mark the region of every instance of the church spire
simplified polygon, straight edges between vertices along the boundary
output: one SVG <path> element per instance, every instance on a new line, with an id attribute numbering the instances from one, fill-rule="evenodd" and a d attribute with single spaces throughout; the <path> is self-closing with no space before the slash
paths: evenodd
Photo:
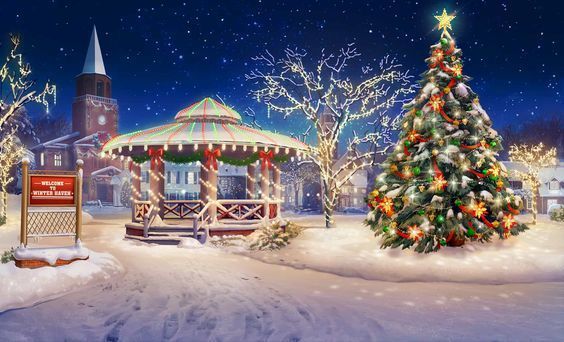
<path id="1" fill-rule="evenodd" d="M 97 34 L 96 28 L 94 25 L 88 49 L 83 67 L 82 74 L 97 74 L 106 75 L 104 64 L 100 47 Z"/>

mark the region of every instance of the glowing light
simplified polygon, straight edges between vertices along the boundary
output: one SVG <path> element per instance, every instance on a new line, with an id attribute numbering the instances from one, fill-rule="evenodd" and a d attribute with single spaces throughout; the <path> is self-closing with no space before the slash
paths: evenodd
<path id="1" fill-rule="evenodd" d="M 438 21 L 438 30 L 439 30 L 443 29 L 443 33 L 448 33 L 448 30 L 452 29 L 451 22 L 451 21 L 455 19 L 457 17 L 454 15 L 449 15 L 446 11 L 444 8 L 442 14 L 438 16 L 434 16 Z"/>

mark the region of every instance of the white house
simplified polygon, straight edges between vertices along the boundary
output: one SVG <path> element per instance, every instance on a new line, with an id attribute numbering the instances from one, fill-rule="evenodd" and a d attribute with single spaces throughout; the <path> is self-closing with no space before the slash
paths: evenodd
<path id="1" fill-rule="evenodd" d="M 547 214 L 550 207 L 556 204 L 564 204 L 564 161 L 560 161 L 557 165 L 543 168 L 540 171 L 539 176 L 541 184 L 539 190 L 539 195 L 537 201 L 537 211 L 542 214 Z M 511 171 L 514 170 L 525 171 L 526 167 L 521 163 L 506 161 L 501 162 L 505 165 L 509 173 L 509 179 L 511 184 L 511 188 L 522 195 L 525 201 L 525 207 L 527 210 L 531 210 L 532 206 L 530 194 L 530 189 Z"/>

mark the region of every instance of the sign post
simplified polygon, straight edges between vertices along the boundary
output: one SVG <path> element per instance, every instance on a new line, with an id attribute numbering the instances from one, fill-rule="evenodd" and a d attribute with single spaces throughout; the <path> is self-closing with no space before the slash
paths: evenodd
<path id="1" fill-rule="evenodd" d="M 25 157 L 22 161 L 22 192 L 20 244 L 26 248 L 29 237 L 70 236 L 74 236 L 76 242 L 80 241 L 82 226 L 82 170 L 83 164 L 82 160 L 77 160 L 75 171 L 55 171 L 29 170 L 29 160 Z"/>

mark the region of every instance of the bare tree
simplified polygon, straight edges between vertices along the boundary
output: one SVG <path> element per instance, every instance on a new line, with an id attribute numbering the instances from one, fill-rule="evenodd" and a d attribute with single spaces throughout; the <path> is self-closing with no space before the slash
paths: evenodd
<path id="1" fill-rule="evenodd" d="M 11 42 L 12 46 L 5 62 L 0 69 L 0 79 L 1 81 L 0 88 L 3 94 L 6 87 L 7 89 L 6 94 L 0 98 L 0 130 L 4 128 L 4 124 L 21 108 L 30 102 L 36 102 L 41 104 L 48 108 L 48 96 L 52 95 L 55 102 L 56 87 L 47 83 L 42 91 L 37 94 L 35 90 L 31 90 L 35 82 L 30 79 L 31 72 L 31 68 L 29 64 L 24 62 L 23 56 L 18 51 L 20 40 L 19 36 L 15 35 L 11 35 Z"/>
<path id="2" fill-rule="evenodd" d="M 351 43 L 335 54 L 327 54 L 323 49 L 319 58 L 308 67 L 308 56 L 306 52 L 290 49 L 285 49 L 283 57 L 277 59 L 268 51 L 254 58 L 259 65 L 247 75 L 246 79 L 254 83 L 258 88 L 251 93 L 257 101 L 265 103 L 268 109 L 283 114 L 284 119 L 296 114 L 310 124 L 317 140 L 315 145 L 308 153 L 309 157 L 319 168 L 323 191 L 323 205 L 326 227 L 334 226 L 333 214 L 342 185 L 346 183 L 358 169 L 371 165 L 374 153 L 384 153 L 392 144 L 391 135 L 393 130 L 398 128 L 399 117 L 393 117 L 387 112 L 390 108 L 405 101 L 407 96 L 415 92 L 416 85 L 411 83 L 412 76 L 406 71 L 394 59 L 387 56 L 381 60 L 376 70 L 369 66 L 361 67 L 360 75 L 351 76 L 345 72 L 348 66 L 358 61 L 360 54 Z M 347 144 L 348 160 L 338 167 L 334 167 L 337 145 L 346 129 L 353 132 Z M 356 122 L 371 120 L 378 123 L 379 129 L 359 134 L 354 130 Z"/>

